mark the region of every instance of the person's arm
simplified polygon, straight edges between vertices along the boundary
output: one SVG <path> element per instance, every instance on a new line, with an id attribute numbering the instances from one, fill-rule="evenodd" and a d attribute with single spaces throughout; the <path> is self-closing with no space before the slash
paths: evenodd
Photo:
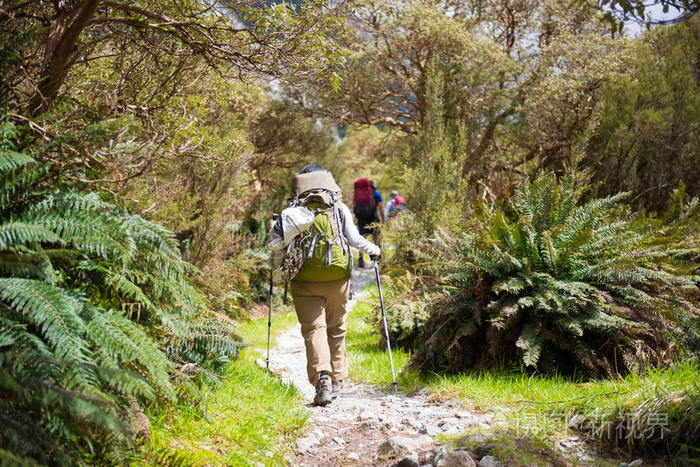
<path id="1" fill-rule="evenodd" d="M 339 209 L 343 224 L 343 232 L 350 245 L 364 253 L 371 255 L 380 255 L 380 248 L 360 235 L 358 230 L 353 221 L 352 215 L 349 209 L 345 204 L 341 204 Z"/>
<path id="2" fill-rule="evenodd" d="M 379 221 L 383 223 L 384 221 L 383 199 L 380 193 L 375 189 L 373 192 L 373 195 L 375 203 L 375 208 L 378 215 Z"/>

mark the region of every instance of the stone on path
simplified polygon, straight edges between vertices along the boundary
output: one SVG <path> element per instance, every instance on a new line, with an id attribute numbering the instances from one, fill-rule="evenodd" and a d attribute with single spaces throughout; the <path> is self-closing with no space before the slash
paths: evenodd
<path id="1" fill-rule="evenodd" d="M 395 436 L 384 441 L 378 448 L 378 455 L 381 457 L 386 457 L 399 456 L 409 452 L 418 447 L 418 443 L 412 438 L 401 436 Z"/>
<path id="2" fill-rule="evenodd" d="M 358 462 L 360 461 L 360 455 L 354 452 L 351 452 L 346 455 L 346 460 Z"/>
<path id="3" fill-rule="evenodd" d="M 417 454 L 413 453 L 403 458 L 396 463 L 394 467 L 419 467 L 419 459 Z"/>
<path id="4" fill-rule="evenodd" d="M 429 436 L 435 436 L 441 433 L 441 430 L 436 426 L 432 424 L 424 424 L 419 428 L 418 432 L 422 434 L 426 434 Z"/>
<path id="5" fill-rule="evenodd" d="M 500 467 L 504 465 L 501 462 L 497 461 L 495 457 L 490 455 L 483 457 L 479 462 L 478 467 Z"/>
<path id="6" fill-rule="evenodd" d="M 436 463 L 436 467 L 476 467 L 476 464 L 470 455 L 466 450 L 456 450 L 446 454 L 444 457 L 443 457 Z"/>
<path id="7" fill-rule="evenodd" d="M 299 452 L 305 452 L 311 450 L 312 447 L 319 444 L 319 440 L 312 434 L 310 434 L 305 437 L 297 440 L 297 447 Z"/>
<path id="8" fill-rule="evenodd" d="M 373 412 L 369 410 L 364 410 L 358 415 L 357 419 L 360 421 L 363 421 L 378 420 L 378 416 Z"/>
<path id="9" fill-rule="evenodd" d="M 435 453 L 433 460 L 433 463 L 436 464 L 447 454 L 447 449 L 443 446 L 439 446 L 439 447 L 435 449 L 434 453 Z"/>

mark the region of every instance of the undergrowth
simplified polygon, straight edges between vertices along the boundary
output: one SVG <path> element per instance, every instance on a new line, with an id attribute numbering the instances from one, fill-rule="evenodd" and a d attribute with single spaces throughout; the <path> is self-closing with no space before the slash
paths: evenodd
<path id="1" fill-rule="evenodd" d="M 494 414 L 492 428 L 488 435 L 497 437 L 505 433 L 538 443 L 550 450 L 558 440 L 574 435 L 581 436 L 601 453 L 623 456 L 662 456 L 679 461 L 692 458 L 700 447 L 700 369 L 694 361 L 684 360 L 666 369 L 658 368 L 629 373 L 626 377 L 584 382 L 561 375 L 534 375 L 522 368 L 495 368 L 488 371 L 464 373 L 454 375 L 422 374 L 407 367 L 411 354 L 399 349 L 393 353 L 401 389 L 409 394 L 425 387 L 436 402 L 455 400 L 474 411 Z M 376 325 L 378 311 L 371 289 L 369 296 L 358 303 L 350 313 L 347 338 L 351 378 L 387 387 L 391 381 L 388 354 L 379 348 L 380 330 Z"/>
<path id="2" fill-rule="evenodd" d="M 201 388 L 203 402 L 201 410 L 197 405 L 182 403 L 162 415 L 152 414 L 151 439 L 148 449 L 140 458 L 140 465 L 151 465 L 156 462 L 168 465 L 282 465 L 291 453 L 289 441 L 306 425 L 307 414 L 299 394 L 294 387 L 261 370 L 254 362 L 256 357 L 251 349 L 245 349 L 239 360 L 227 368 L 221 386 L 206 385 Z"/>
<path id="3" fill-rule="evenodd" d="M 120 464 L 128 457 L 135 444 L 148 435 L 148 426 L 138 422 L 142 407 L 164 407 L 182 398 L 197 399 L 187 375 L 194 373 L 216 380 L 216 372 L 237 355 L 239 344 L 232 324 L 207 310 L 205 297 L 188 280 L 193 268 L 181 259 L 175 237 L 170 231 L 106 201 L 96 193 L 83 193 L 73 188 L 55 186 L 53 167 L 34 158 L 22 144 L 26 144 L 13 124 L 0 121 L 0 422 L 0 464 L 17 460 L 53 465 Z"/>
<path id="4" fill-rule="evenodd" d="M 440 296 L 428 306 L 432 309 L 414 348 L 412 363 L 420 371 L 455 372 L 493 368 L 501 362 L 524 365 L 535 373 L 564 373 L 586 378 L 611 377 L 670 362 L 694 353 L 700 312 L 695 259 L 696 252 L 687 235 L 689 227 L 698 223 L 699 199 L 689 200 L 675 220 L 649 227 L 651 221 L 630 214 L 621 202 L 625 194 L 604 198 L 589 197 L 589 176 L 571 169 L 560 177 L 550 172 L 520 182 L 511 201 L 504 208 L 482 206 L 483 228 L 457 236 L 442 233 L 424 251 L 440 278 Z"/>
<path id="5" fill-rule="evenodd" d="M 137 460 L 144 465 L 156 463 L 171 465 L 282 465 L 292 453 L 290 443 L 306 425 L 307 413 L 304 409 L 302 398 L 295 388 L 261 369 L 254 361 L 265 357 L 258 350 L 265 350 L 267 342 L 267 307 L 260 306 L 256 316 L 239 324 L 237 328 L 247 348 L 243 349 L 238 360 L 226 368 L 220 385 L 204 382 L 200 386 L 203 402 L 201 406 L 183 403 L 162 414 L 152 413 L 151 442 Z M 283 304 L 277 290 L 272 312 L 271 347 L 276 346 L 276 336 L 297 323 L 293 307 Z"/>

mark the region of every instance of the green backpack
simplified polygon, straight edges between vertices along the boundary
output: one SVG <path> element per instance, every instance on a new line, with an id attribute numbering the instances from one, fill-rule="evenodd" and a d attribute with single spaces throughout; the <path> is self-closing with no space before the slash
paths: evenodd
<path id="1" fill-rule="evenodd" d="M 304 259 L 301 268 L 294 278 L 296 281 L 311 282 L 328 281 L 342 279 L 349 276 L 351 271 L 351 255 L 349 249 L 343 240 L 338 224 L 335 220 L 336 209 L 321 202 L 310 202 L 305 206 L 310 210 L 316 213 L 313 224 L 305 240 L 302 244 L 304 251 Z"/>
<path id="2" fill-rule="evenodd" d="M 289 207 L 303 206 L 315 214 L 312 226 L 306 231 L 295 238 L 287 247 L 281 267 L 283 278 L 287 281 L 292 279 L 305 282 L 316 282 L 336 280 L 349 277 L 352 269 L 352 257 L 349 244 L 343 233 L 342 219 L 339 209 L 341 202 L 342 192 L 328 171 L 318 171 L 304 174 L 296 174 L 292 182 L 292 196 L 289 200 Z"/>

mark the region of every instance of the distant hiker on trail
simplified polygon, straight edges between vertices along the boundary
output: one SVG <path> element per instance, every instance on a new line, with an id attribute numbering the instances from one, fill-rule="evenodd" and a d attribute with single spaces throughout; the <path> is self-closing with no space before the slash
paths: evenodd
<path id="1" fill-rule="evenodd" d="M 398 190 L 392 190 L 390 194 L 391 198 L 389 202 L 387 203 L 384 214 L 384 218 L 388 220 L 390 218 L 394 217 L 401 211 L 405 209 L 406 205 L 406 200 L 398 194 Z"/>
<path id="2" fill-rule="evenodd" d="M 385 222 L 384 211 L 383 199 L 381 194 L 378 190 L 374 182 L 370 180 L 370 184 L 372 188 L 377 210 L 378 216 L 381 223 Z"/>
<path id="3" fill-rule="evenodd" d="M 359 232 L 363 236 L 372 235 L 375 244 L 379 244 L 379 229 L 378 224 L 383 221 L 383 212 L 378 210 L 378 206 L 381 206 L 383 200 L 380 193 L 376 189 L 371 181 L 365 178 L 358 178 L 354 183 L 354 188 L 353 211 L 357 219 Z M 364 260 L 363 253 L 360 252 L 358 267 L 364 267 Z"/>
<path id="4" fill-rule="evenodd" d="M 380 248 L 362 237 L 355 226 L 350 210 L 342 201 L 342 192 L 329 172 L 319 164 L 306 165 L 293 179 L 289 207 L 283 211 L 270 231 L 268 244 L 273 251 L 284 252 L 281 261 L 280 272 L 284 279 L 291 280 L 291 291 L 306 350 L 308 380 L 316 387 L 314 405 L 325 405 L 331 402 L 332 394 L 339 391 L 343 381 L 347 376 L 347 362 L 345 344 L 347 310 L 345 306 L 349 297 L 352 262 L 351 246 L 371 256 L 379 256 Z"/>

